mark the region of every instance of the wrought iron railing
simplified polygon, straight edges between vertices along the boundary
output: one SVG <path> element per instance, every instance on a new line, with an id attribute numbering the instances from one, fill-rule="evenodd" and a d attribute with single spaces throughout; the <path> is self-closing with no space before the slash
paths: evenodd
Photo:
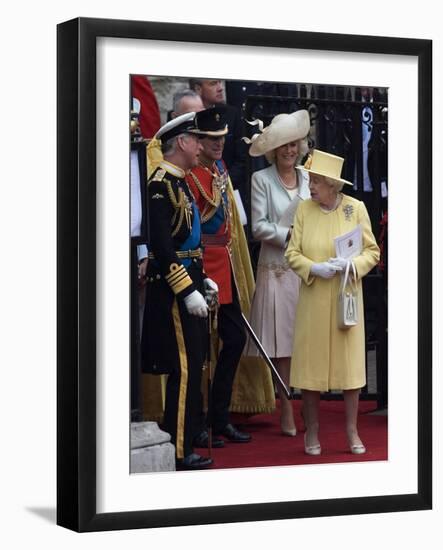
<path id="1" fill-rule="evenodd" d="M 348 194 L 364 202 L 368 211 L 375 236 L 379 237 L 383 215 L 387 210 L 387 191 L 388 115 L 387 94 L 384 90 L 375 92 L 369 101 L 364 100 L 366 89 L 325 86 L 308 86 L 301 84 L 292 86 L 291 91 L 297 90 L 298 96 L 266 95 L 247 95 L 242 103 L 243 119 L 248 120 L 261 119 L 266 127 L 277 113 L 307 109 L 311 118 L 310 145 L 345 158 L 342 177 L 354 183 L 354 187 L 345 190 Z M 366 349 L 368 383 L 362 391 L 362 399 L 376 400 L 379 408 L 387 407 L 387 259 L 385 255 L 383 272 L 377 265 L 365 278 L 363 286 L 365 306 Z M 254 159 L 247 157 L 247 168 L 248 182 L 253 172 L 266 166 L 265 158 Z M 247 231 L 254 269 L 258 258 L 259 243 L 254 242 L 249 225 Z M 245 124 L 245 135 L 250 135 L 255 131 Z M 337 399 L 339 394 L 329 393 L 324 398 Z M 250 221 L 250 202 L 247 198 L 246 203 Z"/>

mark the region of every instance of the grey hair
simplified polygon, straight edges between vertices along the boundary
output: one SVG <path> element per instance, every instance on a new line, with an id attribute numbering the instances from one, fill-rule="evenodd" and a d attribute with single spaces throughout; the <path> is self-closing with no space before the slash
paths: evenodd
<path id="1" fill-rule="evenodd" d="M 174 153 L 175 153 L 177 144 L 178 138 L 188 138 L 190 134 L 186 133 L 182 133 L 180 134 L 175 136 L 171 138 L 161 145 L 162 154 L 165 156 L 166 155 L 170 155 Z"/>
<path id="2" fill-rule="evenodd" d="M 326 176 L 319 174 L 313 173 L 317 178 L 321 178 L 321 181 L 324 181 L 327 185 L 333 189 L 338 193 L 343 189 L 344 183 L 336 180 L 327 176 Z M 310 179 L 312 175 L 313 174 L 310 174 Z"/>
<path id="3" fill-rule="evenodd" d="M 325 181 L 329 186 L 334 188 L 337 192 L 340 192 L 342 189 L 344 185 L 344 183 L 325 176 Z"/>
<path id="4" fill-rule="evenodd" d="M 184 89 L 184 90 L 176 92 L 173 97 L 173 111 L 178 114 L 180 101 L 185 97 L 200 98 L 200 95 L 192 89 Z"/>
<path id="5" fill-rule="evenodd" d="M 309 151 L 308 141 L 307 137 L 296 140 L 298 144 L 299 148 L 298 155 L 295 164 L 298 165 L 304 157 Z M 276 160 L 276 152 L 275 154 L 276 149 L 272 149 L 272 150 L 265 153 L 265 157 L 270 164 L 274 164 Z"/>
<path id="6" fill-rule="evenodd" d="M 177 141 L 178 135 L 169 139 L 164 143 L 161 144 L 161 148 L 163 156 L 164 155 L 172 154 L 175 152 Z"/>

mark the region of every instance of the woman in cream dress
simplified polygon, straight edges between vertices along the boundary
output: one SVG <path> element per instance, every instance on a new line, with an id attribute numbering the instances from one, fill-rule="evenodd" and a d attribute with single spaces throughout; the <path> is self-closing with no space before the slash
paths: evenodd
<path id="1" fill-rule="evenodd" d="M 289 267 L 284 257 L 285 249 L 288 243 L 295 213 L 299 203 L 309 197 L 308 179 L 294 169 L 308 150 L 306 138 L 310 127 L 309 115 L 305 109 L 294 113 L 277 115 L 263 132 L 253 137 L 249 153 L 252 157 L 265 154 L 270 166 L 253 174 L 251 188 L 251 202 L 252 232 L 255 239 L 261 242 L 261 246 L 257 271 L 256 288 L 251 308 L 250 323 L 276 367 L 283 381 L 289 386 L 290 370 L 290 358 L 292 350 L 295 312 L 297 304 L 300 279 Z M 297 435 L 291 402 L 284 395 L 280 395 L 282 433 L 291 436 Z M 249 342 L 247 348 L 247 355 L 257 355 L 258 353 L 253 343 Z"/>
<path id="2" fill-rule="evenodd" d="M 315 149 L 304 167 L 299 167 L 310 174 L 311 199 L 303 202 L 297 210 L 297 217 L 286 255 L 288 263 L 302 279 L 296 317 L 294 343 L 291 367 L 291 384 L 302 389 L 304 419 L 306 424 L 305 443 L 305 453 L 318 456 L 321 452 L 318 436 L 319 425 L 318 416 L 320 392 L 330 390 L 343 390 L 346 416 L 346 429 L 349 446 L 352 453 L 362 455 L 366 450 L 358 434 L 357 423 L 359 392 L 365 384 L 365 342 L 363 297 L 361 279 L 379 262 L 379 250 L 372 232 L 370 220 L 364 203 L 341 193 L 342 185 L 350 183 L 340 178 L 343 159 Z M 360 224 L 362 231 L 362 251 L 353 260 L 357 275 L 358 299 L 358 322 L 356 326 L 343 330 L 338 327 L 337 316 L 338 293 L 341 279 L 340 274 L 346 266 L 346 260 L 335 257 L 334 238 L 355 229 Z"/>

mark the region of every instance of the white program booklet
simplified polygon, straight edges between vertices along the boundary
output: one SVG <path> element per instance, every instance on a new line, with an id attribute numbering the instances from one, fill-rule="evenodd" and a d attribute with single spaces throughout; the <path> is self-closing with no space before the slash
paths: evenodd
<path id="1" fill-rule="evenodd" d="M 351 259 L 361 254 L 362 248 L 362 226 L 359 224 L 351 231 L 335 238 L 334 240 L 336 255 L 338 257 L 346 259 Z"/>
<path id="2" fill-rule="evenodd" d="M 291 201 L 290 203 L 283 213 L 278 223 L 279 226 L 290 228 L 292 224 L 293 226 L 296 211 L 301 199 L 297 194 Z"/>
<path id="3" fill-rule="evenodd" d="M 236 203 L 237 208 L 240 216 L 240 220 L 242 225 L 247 225 L 247 218 L 246 214 L 241 198 L 240 194 L 237 188 L 234 191 L 234 196 Z"/>

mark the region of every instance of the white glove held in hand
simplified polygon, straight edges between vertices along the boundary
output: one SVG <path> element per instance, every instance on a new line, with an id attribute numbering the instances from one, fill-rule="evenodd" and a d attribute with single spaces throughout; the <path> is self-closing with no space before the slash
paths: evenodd
<path id="1" fill-rule="evenodd" d="M 205 278 L 204 280 L 205 298 L 209 308 L 211 309 L 217 305 L 218 301 L 218 286 L 213 280 L 209 278 Z"/>
<path id="2" fill-rule="evenodd" d="M 190 314 L 195 315 L 201 317 L 207 317 L 208 313 L 208 307 L 205 300 L 200 292 L 194 291 L 183 299 L 187 309 Z"/>
<path id="3" fill-rule="evenodd" d="M 205 293 L 211 292 L 214 293 L 218 293 L 218 286 L 213 280 L 209 278 L 205 278 L 204 281 L 204 285 Z"/>
<path id="4" fill-rule="evenodd" d="M 334 265 L 335 266 L 340 267 L 342 271 L 344 271 L 348 262 L 349 261 L 345 259 L 340 257 L 335 257 L 333 258 L 329 258 L 328 263 L 330 263 Z"/>
<path id="5" fill-rule="evenodd" d="M 329 262 L 323 262 L 321 263 L 316 263 L 312 265 L 310 271 L 312 275 L 327 279 L 334 277 L 337 271 L 341 271 L 341 268 Z"/>

